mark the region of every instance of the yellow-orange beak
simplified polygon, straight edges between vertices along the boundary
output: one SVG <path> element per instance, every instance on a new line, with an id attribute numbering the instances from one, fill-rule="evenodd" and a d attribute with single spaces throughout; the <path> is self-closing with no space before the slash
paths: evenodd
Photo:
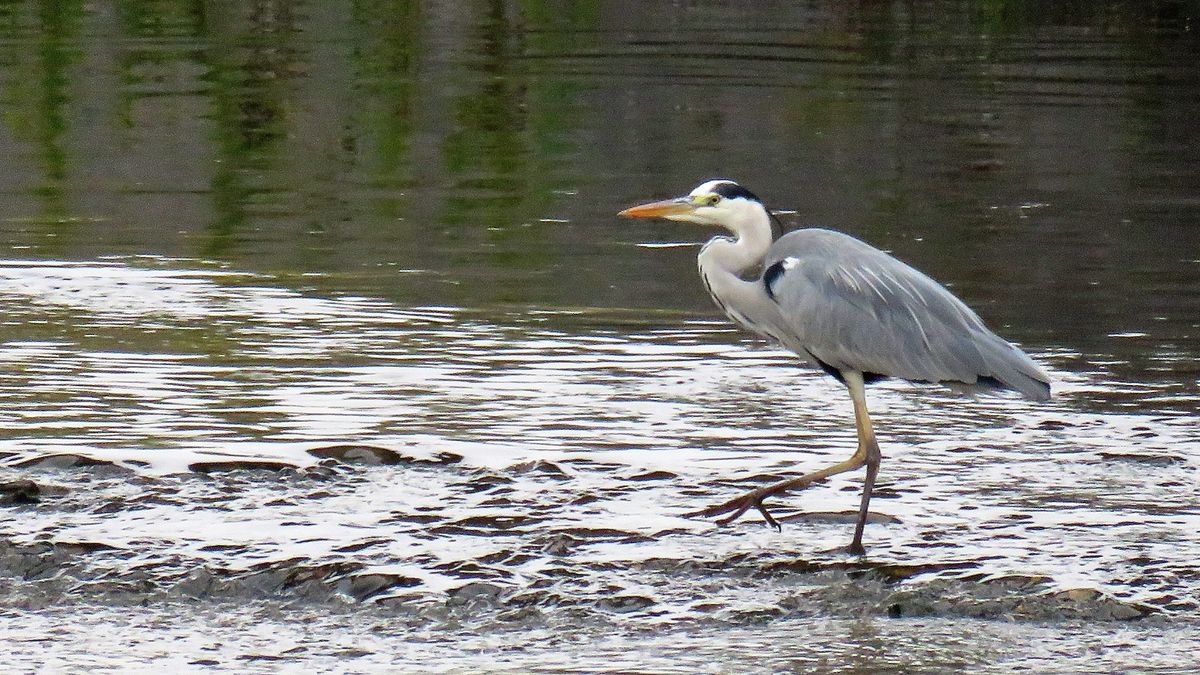
<path id="1" fill-rule="evenodd" d="M 648 218 L 667 217 L 692 213 L 695 209 L 694 205 L 688 198 L 677 198 L 649 203 L 632 207 L 618 213 L 618 216 L 632 218 Z"/>

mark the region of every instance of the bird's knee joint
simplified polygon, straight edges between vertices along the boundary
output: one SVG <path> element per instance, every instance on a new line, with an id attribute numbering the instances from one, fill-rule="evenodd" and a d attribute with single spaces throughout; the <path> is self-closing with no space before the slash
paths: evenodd
<path id="1" fill-rule="evenodd" d="M 869 451 L 866 460 L 866 464 L 871 467 L 878 468 L 881 463 L 881 454 L 877 448 L 873 451 Z"/>
<path id="2" fill-rule="evenodd" d="M 878 444 L 874 438 L 871 438 L 865 446 L 865 463 L 869 465 L 876 466 L 880 464 L 882 457 L 881 451 Z"/>
<path id="3" fill-rule="evenodd" d="M 882 457 L 878 444 L 872 439 L 868 441 L 860 444 L 853 458 L 855 460 L 859 461 L 861 465 L 873 465 L 877 466 L 881 461 Z"/>

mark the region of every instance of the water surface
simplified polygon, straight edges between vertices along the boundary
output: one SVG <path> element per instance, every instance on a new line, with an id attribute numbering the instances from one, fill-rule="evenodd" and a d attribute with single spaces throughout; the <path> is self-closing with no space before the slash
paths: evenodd
<path id="1" fill-rule="evenodd" d="M 621 3 L 565 8 L 539 3 L 277 3 L 234 8 L 180 2 L 95 4 L 0 5 L 0 351 L 0 482 L 33 481 L 7 490 L 0 534 L 0 624 L 12 668 L 372 669 L 711 672 L 820 669 L 841 672 L 1186 669 L 1200 648 L 1197 375 L 1200 260 L 1195 9 L 1186 2 L 1132 6 L 938 2 L 919 5 Z M 696 279 L 693 245 L 710 234 L 682 224 L 618 222 L 613 213 L 642 199 L 673 196 L 714 175 L 736 177 L 781 212 L 788 225 L 831 225 L 882 246 L 940 279 L 1053 373 L 1055 400 L 978 399 L 887 381 L 869 394 L 885 457 L 864 559 L 844 555 L 861 476 L 843 476 L 776 503 L 782 534 L 749 517 L 727 529 L 679 516 L 769 480 L 845 459 L 854 445 L 849 401 L 837 384 L 724 322 Z"/>

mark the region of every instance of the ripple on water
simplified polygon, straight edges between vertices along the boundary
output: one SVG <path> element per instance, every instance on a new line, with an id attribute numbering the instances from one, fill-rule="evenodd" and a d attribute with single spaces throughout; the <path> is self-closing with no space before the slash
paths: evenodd
<path id="1" fill-rule="evenodd" d="M 786 528 L 778 534 L 751 518 L 727 529 L 678 516 L 772 478 L 842 460 L 853 446 L 850 405 L 837 386 L 779 353 L 739 341 L 722 326 L 670 317 L 630 330 L 613 320 L 488 315 L 451 308 L 400 310 L 370 299 L 313 297 L 269 286 L 269 279 L 226 273 L 112 265 L 10 265 L 0 266 L 0 302 L 10 320 L 33 326 L 0 347 L 7 375 L 0 387 L 0 495 L 13 516 L 0 525 L 0 575 L 23 580 L 0 587 L 2 606 L 52 611 L 66 602 L 112 607 L 202 598 L 210 605 L 278 602 L 380 613 L 425 631 L 463 625 L 479 630 L 636 633 L 650 626 L 687 627 L 689 637 L 761 627 L 766 635 L 845 633 L 864 619 L 883 640 L 906 624 L 921 630 L 995 618 L 1094 623 L 1131 619 L 1196 625 L 1200 584 L 1191 554 L 1200 544 L 1196 419 L 1177 415 L 1088 411 L 1086 375 L 1057 373 L 1067 384 L 1059 401 L 1041 404 L 1001 398 L 972 400 L 891 382 L 871 390 L 885 456 L 863 561 L 836 552 L 851 536 L 843 514 L 856 506 L 859 476 L 842 477 L 777 503 Z M 1038 633 L 1030 627 L 980 628 L 976 663 L 989 662 L 1010 634 Z M 639 632 L 646 653 L 673 648 Z M 102 336 L 126 340 L 115 349 Z"/>

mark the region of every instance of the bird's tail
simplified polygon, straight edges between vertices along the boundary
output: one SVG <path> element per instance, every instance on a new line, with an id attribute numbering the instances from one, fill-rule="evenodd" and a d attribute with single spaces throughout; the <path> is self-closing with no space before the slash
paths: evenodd
<path id="1" fill-rule="evenodd" d="M 979 373 L 979 385 L 990 386 L 1014 390 L 1031 399 L 1042 401 L 1051 398 L 1051 389 L 1049 377 L 1026 353 L 994 334 L 978 346 L 987 372 Z"/>

